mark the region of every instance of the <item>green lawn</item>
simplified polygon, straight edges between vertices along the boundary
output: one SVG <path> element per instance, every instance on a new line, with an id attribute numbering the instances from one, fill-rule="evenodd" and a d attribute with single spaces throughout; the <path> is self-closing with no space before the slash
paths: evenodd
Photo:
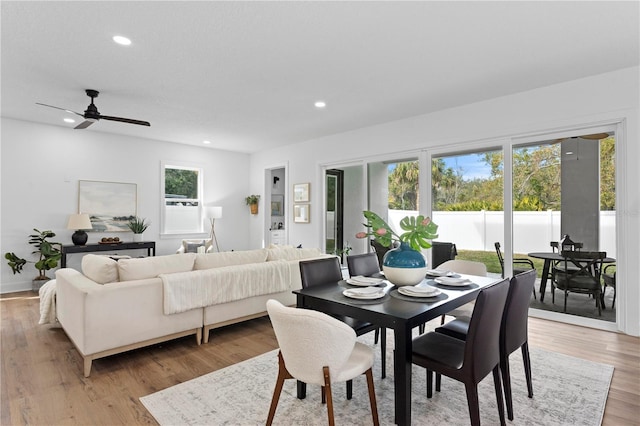
<path id="1" fill-rule="evenodd" d="M 501 270 L 499 261 L 495 251 L 485 251 L 463 250 L 458 249 L 458 254 L 456 259 L 475 261 L 484 263 L 487 267 L 488 272 L 500 274 Z M 540 259 L 530 258 L 524 254 L 515 254 L 514 257 L 521 258 L 527 258 L 532 260 L 537 271 L 538 278 L 540 277 L 543 268 L 544 260 Z"/>

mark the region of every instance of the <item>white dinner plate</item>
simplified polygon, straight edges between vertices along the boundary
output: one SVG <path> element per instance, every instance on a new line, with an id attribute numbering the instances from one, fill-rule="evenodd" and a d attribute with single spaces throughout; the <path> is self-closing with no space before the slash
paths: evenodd
<path id="1" fill-rule="evenodd" d="M 440 290 L 434 287 L 428 287 L 430 288 L 422 287 L 407 286 L 403 286 L 398 288 L 398 292 L 403 295 L 413 297 L 420 297 L 424 298 L 435 297 L 442 293 Z"/>
<path id="2" fill-rule="evenodd" d="M 469 280 L 465 278 L 442 277 L 439 277 L 434 279 L 434 281 L 440 284 L 448 286 L 467 286 L 473 283 Z"/>
<path id="3" fill-rule="evenodd" d="M 385 292 L 380 288 L 369 287 L 365 288 L 353 289 L 348 289 L 343 291 L 343 295 L 347 297 L 358 299 L 376 299 L 381 298 L 385 296 Z"/>
<path id="4" fill-rule="evenodd" d="M 369 277 L 359 276 L 355 276 L 346 280 L 346 283 L 357 286 L 373 286 L 381 284 L 384 280 L 380 278 Z"/>
<path id="5" fill-rule="evenodd" d="M 426 271 L 426 274 L 434 277 L 451 276 L 455 275 L 455 273 L 451 271 L 436 269 L 431 269 Z"/>

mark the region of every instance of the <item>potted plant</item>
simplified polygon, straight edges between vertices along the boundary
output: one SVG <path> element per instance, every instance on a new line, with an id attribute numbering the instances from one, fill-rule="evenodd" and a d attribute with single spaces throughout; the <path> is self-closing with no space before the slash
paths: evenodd
<path id="1" fill-rule="evenodd" d="M 18 257 L 15 253 L 11 252 L 5 253 L 5 257 L 14 274 L 22 272 L 23 268 L 26 263 L 33 263 L 39 274 L 33 280 L 32 290 L 37 291 L 46 282 L 50 280 L 46 275 L 46 271 L 56 268 L 61 257 L 61 251 L 55 246 L 61 244 L 48 239 L 55 237 L 56 234 L 49 230 L 45 231 L 40 231 L 34 228 L 35 234 L 29 235 L 29 244 L 33 245 L 36 249 L 31 254 L 38 254 L 39 258 L 37 261 L 31 261 Z"/>
<path id="2" fill-rule="evenodd" d="M 258 203 L 261 195 L 257 195 L 253 194 L 255 195 L 250 195 L 245 198 L 245 200 L 246 204 L 250 206 L 251 214 L 255 215 L 258 214 Z"/>
<path id="3" fill-rule="evenodd" d="M 388 225 L 386 221 L 372 211 L 364 211 L 363 213 L 368 222 L 363 225 L 367 228 L 367 232 L 360 232 L 356 234 L 357 238 L 373 237 L 377 242 L 386 247 L 390 247 L 396 242 L 400 243 L 399 247 L 388 251 L 383 257 L 383 269 L 386 279 L 397 286 L 418 284 L 424 279 L 427 268 L 426 260 L 420 251 L 431 247 L 431 240 L 438 237 L 437 232 L 438 226 L 428 217 L 421 215 L 404 217 L 400 222 L 400 227 L 404 232 L 399 235 Z"/>
<path id="4" fill-rule="evenodd" d="M 145 220 L 147 219 L 136 216 L 129 220 L 128 225 L 129 229 L 134 233 L 133 240 L 134 242 L 138 242 L 143 241 L 143 234 L 150 224 Z"/>

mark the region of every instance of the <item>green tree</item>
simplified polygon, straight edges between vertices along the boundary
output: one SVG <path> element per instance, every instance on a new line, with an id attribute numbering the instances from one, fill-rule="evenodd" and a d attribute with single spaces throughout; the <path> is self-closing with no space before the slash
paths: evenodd
<path id="1" fill-rule="evenodd" d="M 171 168 L 165 168 L 165 194 L 179 195 L 191 199 L 197 198 L 198 183 L 198 172 L 194 170 Z"/>
<path id="2" fill-rule="evenodd" d="M 388 179 L 389 197 L 389 209 L 402 210 L 418 210 L 419 201 L 418 190 L 419 166 L 418 161 L 405 162 L 397 163 L 395 168 L 389 175 Z"/>
<path id="3" fill-rule="evenodd" d="M 600 210 L 615 210 L 615 140 L 613 136 L 607 138 L 600 141 L 600 174 L 601 178 L 600 189 Z"/>

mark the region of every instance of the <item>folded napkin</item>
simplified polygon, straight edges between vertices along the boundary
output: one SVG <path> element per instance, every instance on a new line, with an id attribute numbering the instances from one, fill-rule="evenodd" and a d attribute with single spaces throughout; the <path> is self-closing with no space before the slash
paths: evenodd
<path id="1" fill-rule="evenodd" d="M 362 288 L 356 288 L 345 290 L 345 293 L 352 294 L 358 296 L 371 296 L 377 294 L 382 293 L 385 291 L 381 288 L 371 287 L 366 287 Z"/>
<path id="2" fill-rule="evenodd" d="M 429 269 L 431 270 L 427 270 L 426 273 L 427 274 L 431 276 L 438 276 L 436 277 L 449 276 L 454 274 L 454 273 L 450 271 L 439 269 Z"/>
<path id="3" fill-rule="evenodd" d="M 441 284 L 448 285 L 464 285 L 471 284 L 471 281 L 465 278 L 444 277 L 440 277 L 435 279 L 435 281 Z"/>
<path id="4" fill-rule="evenodd" d="M 374 285 L 383 282 L 383 279 L 379 278 L 371 277 L 367 277 L 359 275 L 358 276 L 354 276 L 350 278 L 350 280 L 358 283 L 369 284 Z"/>
<path id="5" fill-rule="evenodd" d="M 436 296 L 442 292 L 438 288 L 431 287 L 402 286 L 397 290 L 402 294 L 413 296 L 426 297 Z"/>

